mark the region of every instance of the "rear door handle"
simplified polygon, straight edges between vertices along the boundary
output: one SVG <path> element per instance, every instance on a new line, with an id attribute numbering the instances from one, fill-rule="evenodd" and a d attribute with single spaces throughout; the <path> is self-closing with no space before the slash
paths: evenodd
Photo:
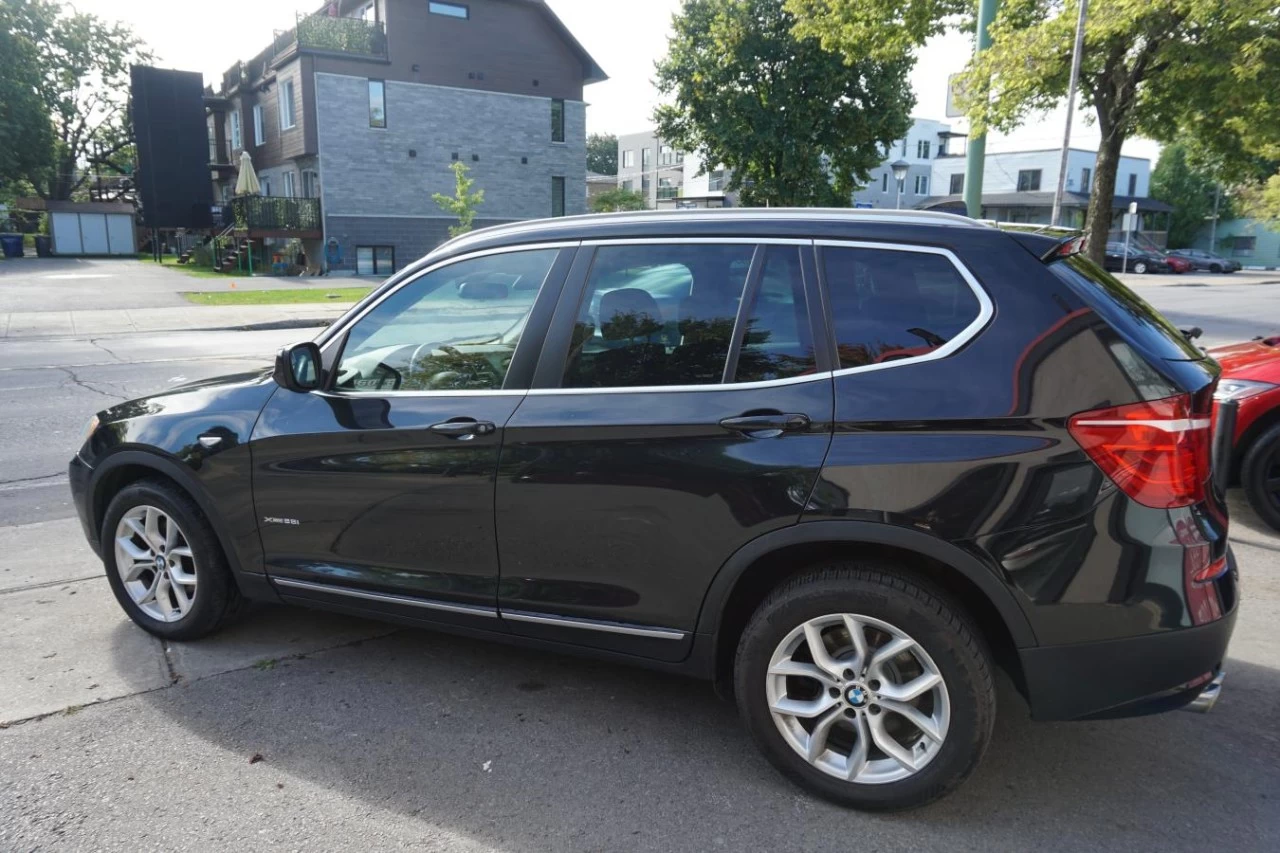
<path id="1" fill-rule="evenodd" d="M 719 423 L 721 427 L 732 431 L 744 433 L 774 433 L 793 432 L 805 430 L 810 426 L 811 420 L 807 415 L 797 413 L 785 414 L 770 414 L 748 415 L 723 419 Z"/>
<path id="2" fill-rule="evenodd" d="M 495 423 L 465 418 L 460 418 L 432 425 L 429 429 L 434 433 L 462 440 L 466 440 L 479 436 L 485 436 L 492 435 L 496 430 Z"/>

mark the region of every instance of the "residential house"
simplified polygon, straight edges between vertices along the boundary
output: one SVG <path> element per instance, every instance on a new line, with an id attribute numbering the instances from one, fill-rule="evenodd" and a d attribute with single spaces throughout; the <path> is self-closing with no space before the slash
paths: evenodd
<path id="1" fill-rule="evenodd" d="M 302 237 L 310 259 L 324 258 L 331 269 L 385 275 L 415 260 L 443 241 L 455 220 L 432 202 L 433 193 L 454 194 L 453 162 L 463 162 L 485 196 L 474 225 L 478 227 L 524 219 L 581 213 L 586 211 L 585 86 L 607 76 L 543 0 L 334 0 L 303 16 L 254 59 L 234 65 L 206 101 L 210 115 L 211 159 L 219 198 L 230 203 L 241 150 L 250 152 L 266 199 L 237 200 L 237 217 L 252 219 L 250 234 L 275 242 Z"/>
<path id="2" fill-rule="evenodd" d="M 1239 261 L 1243 266 L 1271 269 L 1280 269 L 1280 222 L 1241 218 L 1218 221 L 1216 229 L 1208 222 L 1197 235 L 1192 247 L 1212 252 Z"/>
<path id="3" fill-rule="evenodd" d="M 866 186 L 854 193 L 853 199 L 856 206 L 889 209 L 900 207 L 910 209 L 931 195 L 934 189 L 933 173 L 935 160 L 949 156 L 949 144 L 955 136 L 948 123 L 913 117 L 911 128 L 901 141 L 889 146 L 880 165 L 872 170 L 870 180 Z M 892 165 L 899 162 L 907 163 L 907 173 L 900 186 L 895 181 Z"/>
<path id="4" fill-rule="evenodd" d="M 631 191 L 638 191 L 644 196 L 647 208 L 653 209 L 681 196 L 685 182 L 685 154 L 657 136 L 655 130 L 638 133 L 618 137 L 618 164 L 617 187 Z"/>

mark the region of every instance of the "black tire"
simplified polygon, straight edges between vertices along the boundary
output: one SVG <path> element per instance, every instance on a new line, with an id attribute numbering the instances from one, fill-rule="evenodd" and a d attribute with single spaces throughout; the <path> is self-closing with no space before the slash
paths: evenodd
<path id="1" fill-rule="evenodd" d="M 146 479 L 127 485 L 111 500 L 105 515 L 101 534 L 103 561 L 109 583 L 118 602 L 130 618 L 143 629 L 158 637 L 174 640 L 194 640 L 215 632 L 240 614 L 244 601 L 235 583 L 218 539 L 207 519 L 192 498 L 178 487 L 166 481 Z M 154 506 L 176 521 L 192 550 L 196 579 L 195 594 L 189 611 L 176 621 L 166 622 L 145 613 L 134 601 L 126 589 L 115 563 L 114 532 L 125 513 L 138 506 Z"/>
<path id="2" fill-rule="evenodd" d="M 850 561 L 815 569 L 790 580 L 771 593 L 754 613 L 740 640 L 735 663 L 735 694 L 741 715 L 759 747 L 778 770 L 805 789 L 840 805 L 871 811 L 890 811 L 919 807 L 953 790 L 976 768 L 990 741 L 995 720 L 996 700 L 992 666 L 986 646 L 965 611 L 940 590 L 887 564 L 870 561 Z M 792 631 L 808 620 L 835 613 L 850 613 L 878 619 L 904 631 L 929 654 L 945 681 L 951 704 L 951 718 L 945 740 L 933 760 L 913 775 L 898 781 L 874 784 L 848 782 L 816 769 L 784 739 L 770 712 L 765 687 L 770 660 L 776 648 Z"/>
<path id="3" fill-rule="evenodd" d="M 1280 532 L 1280 488 L 1268 485 L 1268 481 L 1275 482 L 1280 476 L 1280 423 L 1273 426 L 1252 442 L 1242 460 L 1240 478 L 1248 500 L 1255 512 L 1272 528 Z"/>
<path id="4" fill-rule="evenodd" d="M 1220 274 L 1223 272 L 1223 267 L 1218 264 L 1212 264 L 1209 266 L 1209 270 L 1211 273 Z"/>

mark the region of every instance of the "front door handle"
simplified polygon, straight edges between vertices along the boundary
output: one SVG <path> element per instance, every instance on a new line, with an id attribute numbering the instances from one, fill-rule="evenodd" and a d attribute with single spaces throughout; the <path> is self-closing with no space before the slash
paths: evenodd
<path id="1" fill-rule="evenodd" d="M 721 427 L 733 431 L 748 434 L 768 433 L 777 434 L 807 430 L 812 422 L 806 414 L 786 413 L 747 415 L 723 419 L 719 423 Z"/>
<path id="2" fill-rule="evenodd" d="M 465 418 L 460 418 L 432 425 L 430 429 L 433 433 L 463 440 L 471 439 L 477 436 L 485 436 L 492 435 L 496 430 L 495 423 Z"/>

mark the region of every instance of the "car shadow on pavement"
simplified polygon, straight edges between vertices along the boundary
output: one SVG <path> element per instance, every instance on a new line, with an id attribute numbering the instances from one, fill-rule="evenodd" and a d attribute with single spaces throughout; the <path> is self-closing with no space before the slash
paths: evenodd
<path id="1" fill-rule="evenodd" d="M 303 656 L 265 663 L 144 695 L 151 711 L 244 763 L 243 774 L 282 773 L 403 815 L 425 831 L 441 828 L 507 851 L 654 849 L 849 849 L 851 837 L 864 849 L 1031 849 L 1037 848 L 1180 849 L 1209 833 L 1226 849 L 1275 849 L 1280 842 L 1280 743 L 1274 723 L 1280 671 L 1233 661 L 1219 708 L 1207 717 L 1183 712 L 1132 720 L 1057 724 L 1031 723 L 1024 703 L 1005 680 L 993 744 L 975 775 L 951 797 L 921 810 L 897 815 L 859 814 L 812 798 L 782 779 L 756 750 L 731 705 L 717 699 L 706 684 L 636 669 L 415 630 L 402 631 Z M 281 608 L 262 608 L 255 619 L 276 619 Z M 283 801 L 281 813 L 306 806 Z M 173 779 L 174 786 L 190 788 L 191 779 Z M 337 617 L 315 613 L 318 625 Z"/>

